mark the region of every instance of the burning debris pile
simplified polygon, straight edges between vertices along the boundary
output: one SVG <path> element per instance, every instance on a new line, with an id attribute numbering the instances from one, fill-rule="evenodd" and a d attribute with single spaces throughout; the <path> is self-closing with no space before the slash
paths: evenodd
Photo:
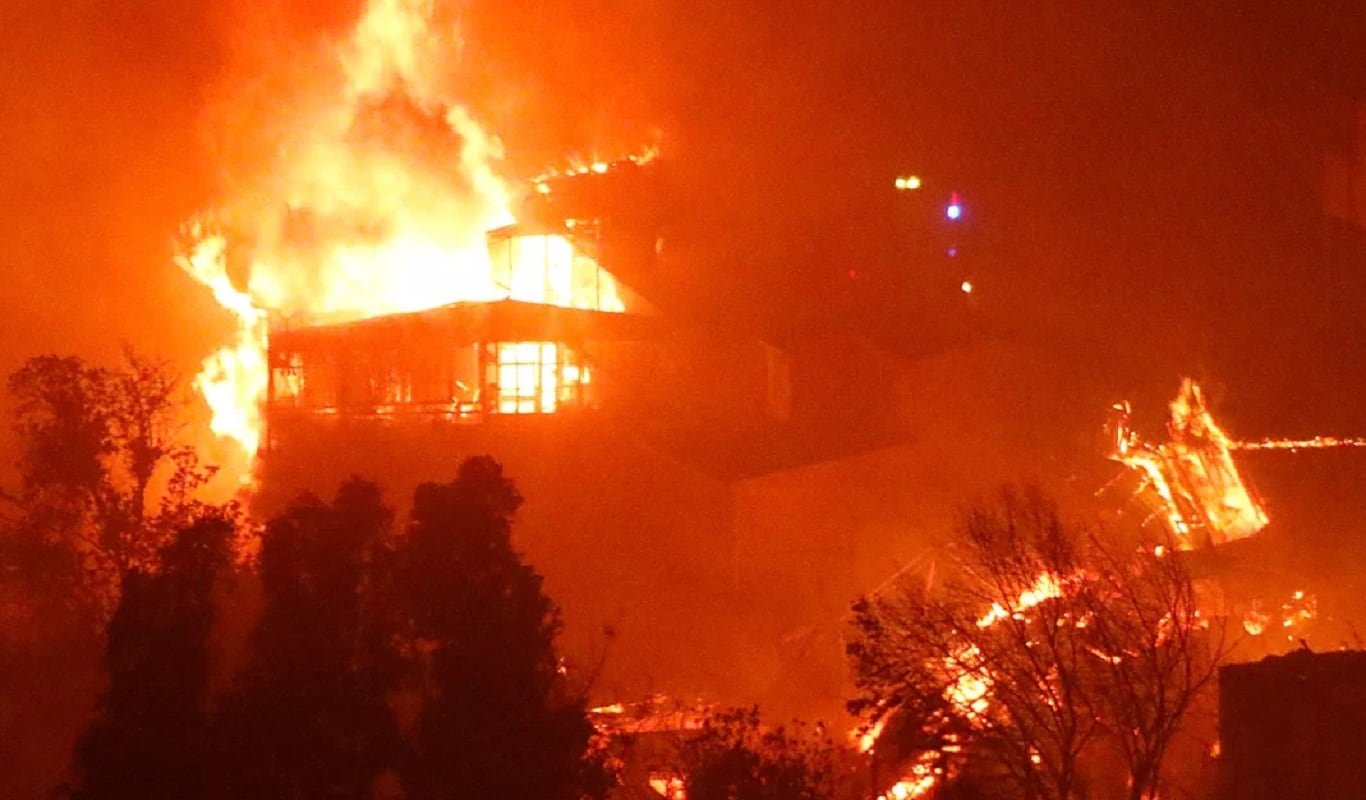
<path id="1" fill-rule="evenodd" d="M 589 709 L 589 717 L 600 734 L 611 736 L 656 733 L 675 733 L 700 730 L 714 711 L 709 705 L 688 705 L 666 695 L 657 694 L 638 702 L 630 703 L 616 703 Z"/>
<path id="2" fill-rule="evenodd" d="M 666 695 L 653 695 L 640 702 L 615 704 L 589 709 L 589 717 L 597 732 L 601 745 L 617 755 L 615 765 L 620 785 L 619 793 L 626 798 L 658 796 L 672 800 L 686 800 L 685 777 L 680 771 L 676 751 L 679 741 L 702 730 L 715 711 L 709 706 L 685 704 Z"/>
<path id="3" fill-rule="evenodd" d="M 1366 437 L 1315 436 L 1307 439 L 1275 438 L 1241 441 L 1230 438 L 1212 417 L 1199 386 L 1186 378 L 1170 408 L 1169 441 L 1159 444 L 1142 441 L 1130 427 L 1130 409 L 1128 403 L 1114 405 L 1106 432 L 1110 458 L 1124 464 L 1140 477 L 1133 486 L 1131 498 L 1144 512 L 1143 526 L 1157 521 L 1182 550 L 1213 546 L 1248 538 L 1269 524 L 1269 515 L 1234 463 L 1234 452 L 1277 452 L 1366 447 Z M 1298 640 L 1307 624 L 1319 617 L 1318 596 L 1297 588 L 1278 601 L 1257 597 L 1244 601 L 1240 610 L 1228 609 L 1236 616 L 1241 613 L 1243 633 L 1256 638 L 1279 632 L 1291 645 Z M 1102 493 L 1114 489 L 1123 478 L 1121 474 Z"/>
<path id="4" fill-rule="evenodd" d="M 925 796 L 950 779 L 1003 782 L 1047 796 L 1070 797 L 1088 753 L 1123 752 L 1131 782 L 1154 793 L 1160 780 L 1160 765 L 1178 721 L 1209 683 L 1224 649 L 1221 627 L 1209 624 L 1182 558 L 1152 544 L 1119 542 L 1060 522 L 1050 504 L 1036 495 L 1007 493 L 1000 506 L 976 508 L 965 517 L 954 569 L 939 587 L 908 586 L 859 601 L 854 607 L 854 635 L 848 647 L 859 693 L 850 706 L 868 725 L 858 733 L 860 749 L 897 771 L 898 779 L 878 789 L 877 800 L 906 800 Z"/>
<path id="5" fill-rule="evenodd" d="M 1148 510 L 1142 524 L 1160 521 L 1172 533 L 1179 549 L 1193 549 L 1245 539 L 1262 530 L 1270 522 L 1267 512 L 1234 463 L 1234 451 L 1289 451 L 1366 447 L 1366 438 L 1321 436 L 1304 439 L 1267 439 L 1243 441 L 1231 439 L 1212 417 L 1200 386 L 1188 378 L 1182 381 L 1177 397 L 1171 402 L 1166 443 L 1145 442 L 1131 427 L 1131 408 L 1127 402 L 1113 405 L 1106 429 L 1107 457 L 1129 467 L 1139 478 L 1131 494 Z"/>
<path id="6" fill-rule="evenodd" d="M 1130 427 L 1131 410 L 1127 402 L 1114 405 L 1106 432 L 1111 449 L 1107 456 L 1131 468 L 1141 476 L 1134 495 L 1146 498 L 1151 511 L 1143 524 L 1159 519 L 1166 525 L 1178 549 L 1192 549 L 1210 544 L 1217 545 L 1251 536 L 1269 524 L 1266 511 L 1247 486 L 1232 459 L 1231 452 L 1236 446 L 1211 416 L 1200 387 L 1189 379 L 1183 380 L 1177 398 L 1171 403 L 1167 443 L 1144 442 Z"/>
<path id="7" fill-rule="evenodd" d="M 1261 600 L 1254 600 L 1249 609 L 1244 615 L 1242 625 L 1245 632 L 1250 636 L 1260 636 L 1271 631 L 1278 630 L 1285 632 L 1288 640 L 1294 641 L 1292 630 L 1314 619 L 1318 612 L 1318 597 L 1301 590 L 1295 590 L 1287 601 L 1275 606 L 1266 607 Z"/>
<path id="8" fill-rule="evenodd" d="M 895 598 L 872 597 L 855 606 L 858 636 L 850 650 L 865 695 L 853 705 L 868 723 L 852 735 L 860 750 L 875 758 L 885 739 L 900 778 L 876 794 L 876 800 L 910 800 L 928 795 L 963 771 L 968 748 L 1018 750 L 1017 770 L 1067 777 L 1060 766 L 1098 739 L 1119 736 L 1122 751 L 1133 756 L 1169 734 L 1175 719 L 1131 718 L 1129 711 L 1154 707 L 1153 697 L 1123 700 L 1117 686 L 1157 691 L 1178 707 L 1187 704 L 1209 682 L 1211 665 L 1232 650 L 1225 647 L 1225 628 L 1254 637 L 1279 631 L 1293 644 L 1303 627 L 1318 616 L 1318 598 L 1298 589 L 1282 602 L 1254 600 L 1235 612 L 1211 580 L 1193 581 L 1176 551 L 1218 546 L 1253 536 L 1270 524 L 1268 514 L 1234 462 L 1233 452 L 1364 446 L 1366 440 L 1328 437 L 1242 442 L 1231 439 L 1213 418 L 1198 385 L 1187 378 L 1170 406 L 1167 442 L 1144 442 L 1132 428 L 1129 404 L 1115 404 L 1106 430 L 1107 456 L 1129 468 L 1100 492 L 1120 499 L 1122 517 L 1139 508 L 1141 546 L 1132 553 L 1109 533 L 1090 557 L 1051 559 L 1047 535 L 1019 553 L 1016 537 L 1039 526 L 1007 509 L 1003 543 L 976 535 L 971 517 L 967 524 L 969 558 L 954 586 L 910 590 Z M 1138 757 L 1130 763 L 1132 783 L 1157 788 L 1158 770 Z M 1178 688 L 1167 682 L 1177 664 L 1190 681 Z M 1012 647 L 1029 654 L 1017 669 L 1009 654 Z M 994 735 L 1012 727 L 1024 733 L 994 742 Z M 1160 761 L 1164 744 L 1148 754 Z"/>

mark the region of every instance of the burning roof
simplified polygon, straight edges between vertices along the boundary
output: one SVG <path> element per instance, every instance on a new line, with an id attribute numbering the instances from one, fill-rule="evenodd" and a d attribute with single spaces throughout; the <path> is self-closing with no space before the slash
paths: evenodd
<path id="1" fill-rule="evenodd" d="M 1178 546 L 1187 550 L 1207 544 L 1220 544 L 1254 535 L 1269 523 L 1268 515 L 1246 484 L 1230 455 L 1235 445 L 1211 416 L 1200 387 L 1190 379 L 1183 379 L 1177 397 L 1171 402 L 1167 443 L 1144 442 L 1130 427 L 1131 410 L 1127 402 L 1113 406 L 1107 432 L 1110 445 L 1109 457 L 1137 472 L 1142 477 L 1134 494 L 1151 496 L 1153 511 L 1143 521 L 1145 525 L 1157 518 L 1168 527 Z"/>

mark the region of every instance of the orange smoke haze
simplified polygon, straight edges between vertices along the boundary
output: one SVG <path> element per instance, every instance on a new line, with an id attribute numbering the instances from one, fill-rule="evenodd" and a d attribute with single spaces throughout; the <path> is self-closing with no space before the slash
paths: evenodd
<path id="1" fill-rule="evenodd" d="M 1253 566 L 1242 594 L 1264 598 L 1261 640 L 1280 645 L 1309 625 L 1293 592 L 1315 598 L 1315 620 L 1364 618 L 1362 449 L 1318 444 L 1366 434 L 1366 292 L 1361 292 L 1361 231 L 1323 213 L 1321 157 L 1361 158 L 1351 126 L 1366 90 L 1360 38 L 1317 4 L 1282 12 L 1170 4 L 1149 14 L 1106 2 L 1004 14 L 997 3 L 775 4 L 706 0 L 438 0 L 35 2 L 0 3 L 0 370 L 47 351 L 115 361 L 121 342 L 172 360 L 189 379 L 217 352 L 204 387 L 232 411 L 218 425 L 246 441 L 210 437 L 208 408 L 195 411 L 207 461 L 224 464 L 227 484 L 246 472 L 267 310 L 356 316 L 498 294 L 483 274 L 444 267 L 484 259 L 484 229 L 504 221 L 523 178 L 658 144 L 668 167 L 658 268 L 665 316 L 764 339 L 810 367 L 793 374 L 827 458 L 732 480 L 709 476 L 629 432 L 588 449 L 568 434 L 504 437 L 496 449 L 529 499 L 516 535 L 566 613 L 566 650 L 593 654 L 605 622 L 618 632 L 601 683 L 612 699 L 632 699 L 665 686 L 834 722 L 847 690 L 838 630 L 850 600 L 945 543 L 957 505 L 1010 479 L 1086 495 L 1119 468 L 1093 453 L 1107 405 L 1131 399 L 1137 428 L 1158 439 L 1175 376 L 1195 375 L 1231 437 L 1232 461 L 1273 522 L 1217 552 Z M 380 480 L 395 503 L 413 482 L 450 477 L 456 449 L 385 453 L 323 435 L 273 487 L 282 498 L 305 486 L 326 496 L 352 471 Z M 961 303 L 964 273 L 939 283 L 945 259 L 909 196 L 961 190 L 972 227 L 960 258 L 976 259 L 969 312 Z M 859 362 L 878 375 L 897 441 L 880 447 L 852 408 Z M 935 780 L 918 764 L 899 791 L 907 797 Z M 922 191 L 895 192 L 895 175 L 923 176 Z M 12 463 L 13 442 L 0 438 L 0 470 Z M 71 700 L 83 720 L 93 697 Z"/>
<path id="2" fill-rule="evenodd" d="M 0 342 L 0 373 L 9 374 L 28 356 L 48 352 L 75 352 L 103 362 L 117 359 L 123 341 L 146 353 L 169 357 L 187 371 L 220 332 L 205 321 L 213 300 L 196 297 L 170 260 L 176 223 L 207 197 L 211 181 L 196 129 L 205 93 L 224 57 L 209 3 L 111 4 L 79 0 L 73 3 L 6 3 L 0 11 L 0 105 L 6 123 L 0 127 L 0 277 L 6 288 L 0 303 L 4 334 Z M 0 474 L 8 475 L 12 463 L 8 423 L 0 427 Z"/>

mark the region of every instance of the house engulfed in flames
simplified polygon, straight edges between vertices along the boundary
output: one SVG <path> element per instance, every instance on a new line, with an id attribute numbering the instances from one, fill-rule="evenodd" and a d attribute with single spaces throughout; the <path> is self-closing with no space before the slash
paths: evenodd
<path id="1" fill-rule="evenodd" d="M 786 415 L 787 369 L 782 352 L 758 340 L 736 341 L 663 317 L 632 285 L 650 285 L 656 254 L 656 219 L 650 202 L 659 161 L 651 157 L 626 159 L 536 180 L 518 216 L 529 221 L 490 230 L 486 239 L 494 284 L 507 293 L 502 299 L 459 302 L 423 310 L 329 324 L 280 318 L 270 326 L 265 449 L 278 444 L 280 428 L 305 417 L 383 420 L 428 419 L 466 425 L 486 424 L 496 417 L 604 412 L 627 417 L 657 415 L 662 407 L 685 405 L 691 415 L 705 417 L 708 406 L 728 417 L 780 420 Z"/>

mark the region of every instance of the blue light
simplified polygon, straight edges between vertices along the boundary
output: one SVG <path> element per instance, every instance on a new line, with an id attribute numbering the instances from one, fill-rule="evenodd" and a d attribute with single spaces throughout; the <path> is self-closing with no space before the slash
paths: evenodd
<path id="1" fill-rule="evenodd" d="M 949 220 L 957 220 L 961 217 L 962 211 L 961 205 L 957 203 L 952 203 L 946 207 L 946 215 Z"/>

